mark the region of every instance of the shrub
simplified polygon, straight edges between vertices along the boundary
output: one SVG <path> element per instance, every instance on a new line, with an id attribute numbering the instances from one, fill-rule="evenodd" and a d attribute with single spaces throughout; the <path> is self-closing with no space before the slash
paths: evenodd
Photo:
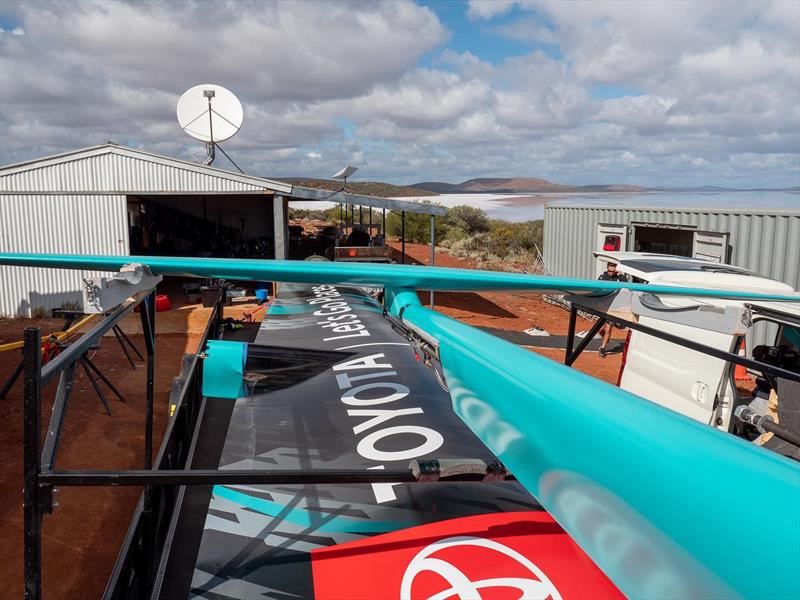
<path id="1" fill-rule="evenodd" d="M 31 309 L 31 318 L 36 319 L 45 319 L 50 316 L 48 310 L 41 306 Z"/>
<path id="2" fill-rule="evenodd" d="M 405 240 L 418 243 L 430 243 L 430 227 L 431 215 L 407 212 L 405 214 Z M 402 232 L 402 216 L 393 212 L 387 215 L 387 233 L 396 236 L 401 236 Z M 448 230 L 448 226 L 445 219 L 437 218 L 435 231 L 437 240 L 443 240 Z"/>
<path id="3" fill-rule="evenodd" d="M 489 231 L 490 227 L 490 222 L 485 212 L 481 209 L 464 205 L 451 208 L 447 210 L 446 223 L 449 229 L 457 228 L 469 235 L 473 235 Z"/>

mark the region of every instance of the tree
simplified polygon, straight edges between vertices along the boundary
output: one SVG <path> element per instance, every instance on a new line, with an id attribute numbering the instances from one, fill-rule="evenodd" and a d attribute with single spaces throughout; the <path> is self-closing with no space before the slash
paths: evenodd
<path id="1" fill-rule="evenodd" d="M 430 229 L 431 215 L 418 213 L 405 212 L 405 237 L 406 241 L 421 243 L 430 243 Z M 402 233 L 402 219 L 399 213 L 392 212 L 387 214 L 387 232 L 388 234 L 400 237 Z M 438 217 L 436 221 L 435 231 L 437 240 L 442 240 L 447 232 L 447 228 L 446 218 Z"/>
<path id="2" fill-rule="evenodd" d="M 473 235 L 489 231 L 490 227 L 490 222 L 485 212 L 478 208 L 464 205 L 460 205 L 447 210 L 446 223 L 451 228 L 457 228 L 469 235 Z"/>

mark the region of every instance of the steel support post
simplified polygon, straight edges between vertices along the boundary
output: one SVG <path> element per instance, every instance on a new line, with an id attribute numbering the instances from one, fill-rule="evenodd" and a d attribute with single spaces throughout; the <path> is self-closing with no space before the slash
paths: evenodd
<path id="1" fill-rule="evenodd" d="M 39 328 L 27 327 L 24 333 L 24 405 L 23 410 L 24 496 L 24 600 L 39 600 L 41 596 L 41 536 L 42 514 L 40 500 L 39 476 L 40 468 L 40 450 L 41 389 L 42 385 L 41 368 L 41 333 Z"/>
<path id="2" fill-rule="evenodd" d="M 73 385 L 77 363 L 71 363 L 61 373 L 54 401 L 47 434 L 44 443 L 41 462 L 43 470 L 51 470 L 55 465 L 55 460 L 66 414 Z"/>
<path id="3" fill-rule="evenodd" d="M 14 384 L 23 372 L 24 368 L 24 359 L 21 359 L 17 366 L 0 390 L 0 400 L 4 400 L 8 393 Z"/>
<path id="4" fill-rule="evenodd" d="M 154 330 L 155 308 L 155 290 L 148 297 L 143 300 L 140 312 L 141 322 L 147 357 L 146 362 L 147 366 L 146 387 L 145 429 L 144 469 L 152 468 L 153 409 L 155 343 Z"/>
<path id="5" fill-rule="evenodd" d="M 430 224 L 431 230 L 430 241 L 431 239 L 430 256 L 430 266 L 435 266 L 435 217 L 432 213 Z M 430 308 L 433 309 L 434 307 L 434 292 L 432 289 L 430 292 Z"/>
<path id="6" fill-rule="evenodd" d="M 567 341 L 566 346 L 564 363 L 569 365 L 568 361 L 572 354 L 574 346 L 574 341 L 576 324 L 577 314 L 577 308 L 575 304 L 571 304 L 569 320 Z"/>
<path id="7" fill-rule="evenodd" d="M 405 211 L 401 211 L 401 264 L 405 264 Z"/>
<path id="8" fill-rule="evenodd" d="M 140 313 L 143 335 L 145 342 L 147 371 L 146 392 L 145 422 L 144 459 L 144 468 L 148 470 L 153 467 L 152 452 L 153 423 L 154 366 L 155 352 L 154 322 L 155 316 L 155 302 L 156 294 L 155 289 L 142 302 Z M 152 562 L 151 558 L 155 540 L 155 518 L 152 504 L 153 492 L 153 486 L 148 484 L 145 488 L 143 494 L 143 533 L 142 542 L 145 550 L 143 554 L 145 577 L 148 584 L 146 589 L 149 590 L 152 579 Z M 220 293 L 225 293 L 223 288 Z"/>
<path id="9" fill-rule="evenodd" d="M 571 366 L 593 339 L 598 332 L 606 323 L 606 319 L 601 317 L 597 321 L 591 328 L 584 338 L 581 341 L 570 356 L 566 357 L 565 365 Z"/>

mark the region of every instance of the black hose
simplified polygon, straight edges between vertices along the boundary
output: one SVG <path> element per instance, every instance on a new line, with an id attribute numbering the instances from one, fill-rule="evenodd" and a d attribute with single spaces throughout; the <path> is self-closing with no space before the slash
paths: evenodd
<path id="1" fill-rule="evenodd" d="M 763 418 L 759 426 L 764 430 L 773 433 L 776 437 L 800 447 L 800 433 L 788 429 L 772 421 Z"/>

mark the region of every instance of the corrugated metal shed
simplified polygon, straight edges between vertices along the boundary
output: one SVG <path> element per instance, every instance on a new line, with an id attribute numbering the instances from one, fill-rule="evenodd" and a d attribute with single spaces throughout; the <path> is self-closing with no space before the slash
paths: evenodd
<path id="1" fill-rule="evenodd" d="M 185 194 L 231 192 L 291 193 L 292 185 L 223 170 L 120 146 L 111 143 L 6 166 L 0 168 L 0 192 L 100 192 Z"/>
<path id="2" fill-rule="evenodd" d="M 287 237 L 285 229 L 286 199 L 323 200 L 443 216 L 444 208 L 420 203 L 308 188 L 220 169 L 108 143 L 101 145 L 0 167 L 0 252 L 92 253 L 117 255 L 129 253 L 126 199 L 138 196 L 161 197 L 162 201 L 193 215 L 203 215 L 198 201 L 217 196 L 213 219 L 234 226 L 244 221 L 243 230 L 254 235 L 275 223 L 284 223 L 284 228 L 274 228 L 276 255 L 285 258 Z M 32 269 L 0 267 L 0 315 L 28 316 L 38 309 L 48 309 L 80 299 L 79 279 L 89 273 L 48 271 L 46 276 Z M 178 241 L 174 247 L 187 251 Z M 282 195 L 285 201 L 273 201 Z"/>
<path id="3" fill-rule="evenodd" d="M 702 231 L 729 232 L 730 263 L 750 270 L 763 276 L 787 283 L 800 290 L 800 211 L 782 210 L 762 211 L 750 210 L 650 208 L 555 204 L 546 206 L 544 212 L 544 258 L 549 271 L 555 276 L 595 278 L 595 260 L 592 253 L 596 250 L 598 224 L 630 225 L 636 222 L 692 226 Z M 748 350 L 758 344 L 772 343 L 776 330 L 773 326 L 761 323 L 747 340 Z"/>
<path id="4" fill-rule="evenodd" d="M 88 195 L 0 195 L 0 252 L 15 252 L 101 254 L 123 255 L 128 253 L 128 235 L 125 195 L 102 196 Z M 0 316 L 29 316 L 41 309 L 48 311 L 68 303 L 81 304 L 81 278 L 100 275 L 92 271 L 77 271 L 0 266 Z"/>
<path id="5" fill-rule="evenodd" d="M 177 204 L 190 198 L 174 198 L 180 195 L 236 195 L 238 200 L 231 208 L 237 221 L 243 213 L 249 225 L 273 223 L 272 208 L 263 206 L 276 194 L 291 193 L 292 185 L 239 174 L 110 144 L 75 151 L 0 168 L 0 252 L 70 253 L 123 255 L 129 253 L 127 199 L 129 195 L 148 194 L 171 196 Z M 28 316 L 42 309 L 48 311 L 69 302 L 81 302 L 81 277 L 97 276 L 95 272 L 35 269 L 0 266 L 0 316 Z M 246 214 L 242 200 L 242 194 L 255 194 L 253 205 Z M 264 213 L 254 217 L 253 211 Z"/>
<path id="6" fill-rule="evenodd" d="M 796 289 L 800 289 L 800 211 L 783 210 L 765 211 L 751 211 L 716 209 L 645 208 L 578 205 L 546 205 L 544 213 L 544 258 L 552 274 L 567 277 L 594 278 L 594 263 L 592 252 L 595 251 L 597 224 L 612 224 L 629 225 L 633 222 L 688 225 L 704 231 L 726 232 L 730 233 L 731 263 L 751 270 L 761 275 L 788 283 Z"/>

